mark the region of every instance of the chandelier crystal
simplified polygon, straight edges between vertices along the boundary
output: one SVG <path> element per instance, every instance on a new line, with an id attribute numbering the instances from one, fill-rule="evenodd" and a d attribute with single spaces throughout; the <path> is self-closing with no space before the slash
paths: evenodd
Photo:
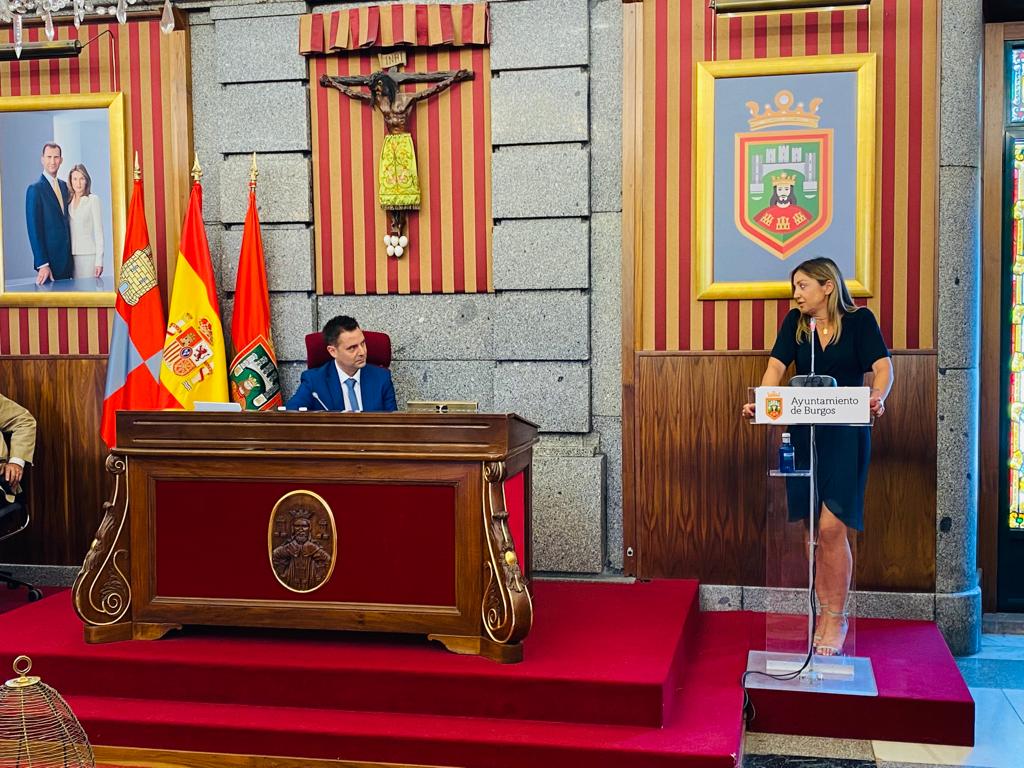
<path id="1" fill-rule="evenodd" d="M 115 0 L 111 2 L 99 2 L 95 0 L 0 0 L 0 22 L 12 24 L 15 50 L 20 54 L 23 41 L 23 17 L 34 16 L 42 20 L 47 40 L 53 41 L 55 34 L 53 15 L 71 12 L 76 29 L 80 26 L 87 14 L 107 15 L 114 16 L 120 25 L 127 22 L 128 6 L 135 5 L 138 0 Z M 173 10 L 171 0 L 164 0 L 163 12 L 160 22 L 161 29 L 167 34 L 175 29 Z"/>

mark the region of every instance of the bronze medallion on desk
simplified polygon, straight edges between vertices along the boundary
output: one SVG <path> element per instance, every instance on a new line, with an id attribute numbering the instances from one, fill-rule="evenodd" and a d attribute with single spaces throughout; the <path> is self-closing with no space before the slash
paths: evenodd
<path id="1" fill-rule="evenodd" d="M 337 532 L 333 513 L 326 501 L 317 494 L 306 490 L 296 490 L 286 494 L 277 501 L 271 513 L 268 531 L 268 553 L 272 570 L 278 582 L 291 592 L 308 593 L 317 590 L 327 582 L 334 570 L 337 554 Z"/>

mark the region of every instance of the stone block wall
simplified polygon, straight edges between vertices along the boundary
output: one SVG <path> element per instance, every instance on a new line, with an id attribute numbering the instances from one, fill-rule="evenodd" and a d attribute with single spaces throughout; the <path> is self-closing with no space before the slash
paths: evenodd
<path id="1" fill-rule="evenodd" d="M 224 0 L 190 10 L 194 141 L 204 171 L 204 213 L 220 289 L 225 327 L 229 329 L 251 154 L 257 151 L 260 170 L 258 198 L 265 245 L 275 341 L 286 395 L 293 393 L 304 366 L 303 336 L 339 312 L 353 315 L 367 328 L 390 332 L 394 351 L 393 370 L 400 406 L 410 399 L 476 399 L 483 410 L 515 412 L 540 424 L 543 437 L 535 458 L 534 565 L 540 571 L 589 575 L 622 568 L 620 290 L 622 0 L 492 0 L 492 143 L 494 294 L 470 295 L 324 297 L 315 294 L 313 259 L 312 171 L 309 120 L 310 88 L 304 59 L 298 55 L 298 16 L 363 4 L 313 5 L 294 1 L 249 3 Z"/>

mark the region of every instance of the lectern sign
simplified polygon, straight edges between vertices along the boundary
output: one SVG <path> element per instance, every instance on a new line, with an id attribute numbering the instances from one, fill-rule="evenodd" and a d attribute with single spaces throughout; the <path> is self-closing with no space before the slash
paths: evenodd
<path id="1" fill-rule="evenodd" d="M 757 387 L 755 398 L 755 424 L 870 424 L 870 389 L 866 387 Z"/>

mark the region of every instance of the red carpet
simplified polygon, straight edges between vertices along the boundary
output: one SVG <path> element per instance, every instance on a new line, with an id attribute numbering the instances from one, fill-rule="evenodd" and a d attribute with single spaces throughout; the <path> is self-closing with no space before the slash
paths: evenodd
<path id="1" fill-rule="evenodd" d="M 904 621 L 857 618 L 856 623 L 856 655 L 871 658 L 879 694 L 877 698 L 823 694 L 810 694 L 758 689 L 750 691 L 757 717 L 748 727 L 755 731 L 844 738 L 904 741 L 969 746 L 974 744 L 974 701 L 946 644 L 934 623 L 921 621 Z M 754 618 L 761 629 L 764 625 L 763 615 Z"/>
<path id="2" fill-rule="evenodd" d="M 23 607 L 29 603 L 26 588 L 10 589 L 4 584 L 0 583 L 0 614 L 4 613 L 8 611 Z M 42 590 L 45 597 L 55 591 L 53 587 Z"/>
<path id="3" fill-rule="evenodd" d="M 20 652 L 33 656 L 34 670 L 66 697 L 96 745 L 492 768 L 532 766 L 635 768 L 735 766 L 740 747 L 742 694 L 739 683 L 751 637 L 758 636 L 758 619 L 747 613 L 698 613 L 695 582 L 674 581 L 630 585 L 545 582 L 535 583 L 536 620 L 521 665 L 500 665 L 483 659 L 457 656 L 418 638 L 356 634 L 191 630 L 154 642 L 127 642 L 87 646 L 67 592 L 0 616 L 0 659 L 5 664 Z M 920 653 L 943 641 L 932 624 L 878 621 L 875 639 L 867 621 L 859 626 L 858 645 L 908 657 L 885 666 L 875 661 L 884 697 L 831 703 L 843 715 L 829 718 L 866 730 L 881 717 L 899 723 L 900 739 L 940 742 L 960 720 L 974 724 L 945 667 L 911 684 L 906 678 L 921 667 Z M 796 694 L 798 701 L 759 699 L 757 729 L 796 733 L 826 702 L 818 695 Z M 945 657 L 963 686 L 947 650 Z M 950 690 L 938 696 L 937 684 Z"/>

